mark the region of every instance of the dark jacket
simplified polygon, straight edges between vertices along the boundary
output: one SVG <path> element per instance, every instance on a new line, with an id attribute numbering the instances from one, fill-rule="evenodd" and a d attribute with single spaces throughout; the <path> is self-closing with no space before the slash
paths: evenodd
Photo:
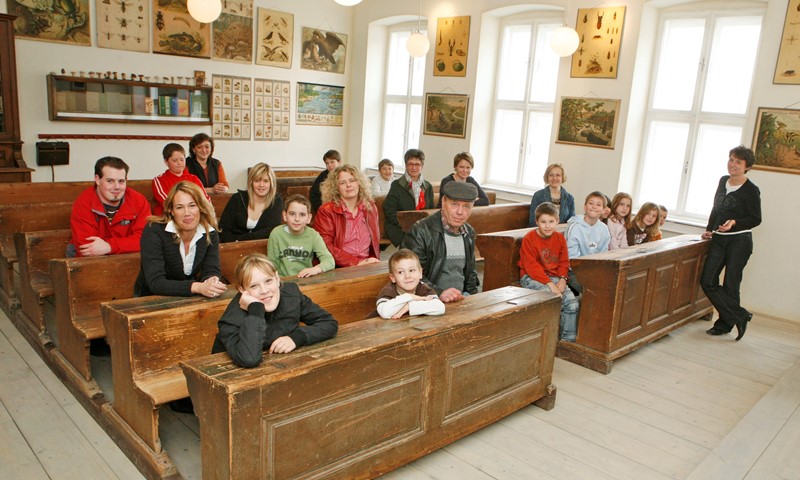
<path id="1" fill-rule="evenodd" d="M 740 188 L 730 194 L 726 194 L 726 183 L 730 177 L 726 175 L 720 179 L 714 198 L 714 204 L 706 227 L 706 231 L 713 231 L 729 220 L 735 220 L 735 225 L 729 232 L 735 232 L 754 228 L 760 224 L 762 220 L 761 212 L 760 191 L 758 187 L 748 179 Z"/>
<path id="2" fill-rule="evenodd" d="M 179 249 L 181 245 L 175 242 L 173 234 L 165 230 L 167 224 L 157 223 L 151 223 L 144 228 L 141 238 L 141 268 L 134 289 L 134 296 L 160 295 L 179 296 L 192 296 L 191 286 L 196 280 L 201 282 L 213 276 L 217 276 L 220 280 L 224 281 L 220 271 L 219 238 L 216 231 L 210 232 L 211 244 L 207 243 L 205 234 L 198 240 L 196 253 L 190 276 L 184 275 L 183 264 Z"/>
<path id="3" fill-rule="evenodd" d="M 309 199 L 312 206 L 312 213 L 316 213 L 316 212 L 322 204 L 321 186 L 327 179 L 329 172 L 328 170 L 323 170 L 317 177 L 313 183 L 310 189 L 309 194 Z"/>
<path id="4" fill-rule="evenodd" d="M 468 176 L 466 182 L 475 186 L 478 191 L 478 197 L 473 206 L 487 206 L 491 204 L 487 194 L 472 176 Z M 437 203 L 436 208 L 441 208 L 442 202 L 442 197 L 441 192 L 443 192 L 445 185 L 451 182 L 456 181 L 453 174 L 450 174 L 442 179 L 439 186 L 440 195 Z"/>
<path id="5" fill-rule="evenodd" d="M 221 242 L 225 243 L 229 242 L 260 239 L 267 239 L 274 228 L 282 223 L 283 200 L 277 193 L 272 204 L 263 211 L 255 227 L 251 232 L 247 229 L 249 193 L 244 190 L 238 190 L 229 200 L 220 218 L 219 226 L 220 230 L 219 234 Z"/>
<path id="6" fill-rule="evenodd" d="M 575 210 L 574 197 L 561 186 L 561 196 L 559 210 L 559 223 L 565 223 L 575 215 Z M 550 193 L 549 186 L 544 186 L 546 187 L 534 193 L 531 200 L 528 227 L 536 227 L 535 214 L 535 210 L 541 203 L 548 202 L 552 202 L 552 198 Z"/>
<path id="7" fill-rule="evenodd" d="M 416 222 L 403 241 L 403 247 L 411 250 L 416 253 L 422 266 L 424 276 L 422 281 L 429 285 L 440 295 L 443 290 L 436 285 L 442 272 L 446 258 L 446 249 L 441 211 Z M 462 290 L 471 294 L 477 293 L 479 282 L 476 270 L 475 251 L 475 230 L 468 224 L 464 224 L 467 233 L 463 236 L 466 256 L 465 268 L 464 270 L 465 284 Z"/>
<path id="8" fill-rule="evenodd" d="M 212 157 L 208 158 L 207 163 L 207 176 L 205 171 L 193 155 L 186 157 L 186 167 L 189 171 L 191 173 L 199 178 L 205 188 L 209 188 L 214 187 L 219 181 L 219 171 L 222 167 L 220 161 Z"/>
<path id="9" fill-rule="evenodd" d="M 386 235 L 391 241 L 393 245 L 398 246 L 402 243 L 405 233 L 398 221 L 397 212 L 409 210 L 416 210 L 416 203 L 409 183 L 405 176 L 403 176 L 392 182 L 390 190 L 385 199 L 383 204 L 384 218 L 384 230 Z M 425 199 L 425 208 L 430 209 L 435 208 L 433 190 L 432 186 L 428 181 L 424 181 L 422 187 Z"/>
<path id="10" fill-rule="evenodd" d="M 283 336 L 289 336 L 298 347 L 319 342 L 334 337 L 338 330 L 338 323 L 329 313 L 306 297 L 295 283 L 284 283 L 280 288 L 280 301 L 274 312 L 266 312 L 263 302 L 252 302 L 245 312 L 239 305 L 241 293 L 237 294 L 231 301 L 218 323 L 219 330 L 212 348 L 212 353 L 227 352 L 235 364 L 247 368 L 258 366 L 262 360 L 262 352 L 267 350 L 276 339 Z M 299 326 L 300 322 L 305 323 L 304 327 Z"/>

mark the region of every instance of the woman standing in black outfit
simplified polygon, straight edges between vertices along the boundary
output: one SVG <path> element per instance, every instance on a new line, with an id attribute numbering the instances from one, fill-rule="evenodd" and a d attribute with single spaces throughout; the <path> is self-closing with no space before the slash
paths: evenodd
<path id="1" fill-rule="evenodd" d="M 738 332 L 737 341 L 743 337 L 752 314 L 740 305 L 740 287 L 743 271 L 752 253 L 753 244 L 751 230 L 761 223 L 760 189 L 747 178 L 746 174 L 754 164 L 754 152 L 743 145 L 730 150 L 727 168 L 730 175 L 721 177 L 714 199 L 714 205 L 705 231 L 701 237 L 712 241 L 701 278 L 701 286 L 720 316 L 712 328 L 706 331 L 710 335 L 720 335 L 729 333 L 735 325 Z M 725 271 L 724 282 L 720 286 L 719 277 L 724 267 Z"/>

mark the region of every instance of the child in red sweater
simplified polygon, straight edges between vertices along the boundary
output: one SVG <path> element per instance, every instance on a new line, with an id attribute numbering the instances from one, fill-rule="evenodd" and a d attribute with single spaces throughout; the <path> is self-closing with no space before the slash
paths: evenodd
<path id="1" fill-rule="evenodd" d="M 558 224 L 558 211 L 552 203 L 546 202 L 539 205 L 535 211 L 535 220 L 538 228 L 528 233 L 524 238 L 521 247 L 519 264 L 521 277 L 520 282 L 523 287 L 535 290 L 549 290 L 558 295 L 562 298 L 562 302 L 559 333 L 560 340 L 575 342 L 577 334 L 577 319 L 579 308 L 579 301 L 567 286 L 567 278 L 569 267 L 568 249 L 565 237 L 555 230 Z"/>

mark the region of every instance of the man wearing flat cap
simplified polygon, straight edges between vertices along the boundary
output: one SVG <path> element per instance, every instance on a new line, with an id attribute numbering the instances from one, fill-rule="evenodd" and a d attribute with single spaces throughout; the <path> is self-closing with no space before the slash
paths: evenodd
<path id="1" fill-rule="evenodd" d="M 442 207 L 440 211 L 415 223 L 403 241 L 403 247 L 410 249 L 418 255 L 423 271 L 423 282 L 432 287 L 438 293 L 441 300 L 446 303 L 462 300 L 465 294 L 475 294 L 478 290 L 478 281 L 475 258 L 475 231 L 467 222 L 474 204 L 478 196 L 478 191 L 474 185 L 464 182 L 450 182 L 442 189 Z"/>

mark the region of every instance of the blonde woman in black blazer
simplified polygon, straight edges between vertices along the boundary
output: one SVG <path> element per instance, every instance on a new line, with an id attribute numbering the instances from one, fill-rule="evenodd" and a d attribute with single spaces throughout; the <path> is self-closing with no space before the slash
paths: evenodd
<path id="1" fill-rule="evenodd" d="M 227 291 L 220 272 L 219 241 L 213 208 L 197 185 L 184 181 L 176 184 L 169 193 L 164 203 L 164 215 L 151 217 L 141 236 L 141 269 L 135 287 L 135 296 L 158 295 L 183 296 L 200 295 L 208 297 L 216 297 Z"/>

